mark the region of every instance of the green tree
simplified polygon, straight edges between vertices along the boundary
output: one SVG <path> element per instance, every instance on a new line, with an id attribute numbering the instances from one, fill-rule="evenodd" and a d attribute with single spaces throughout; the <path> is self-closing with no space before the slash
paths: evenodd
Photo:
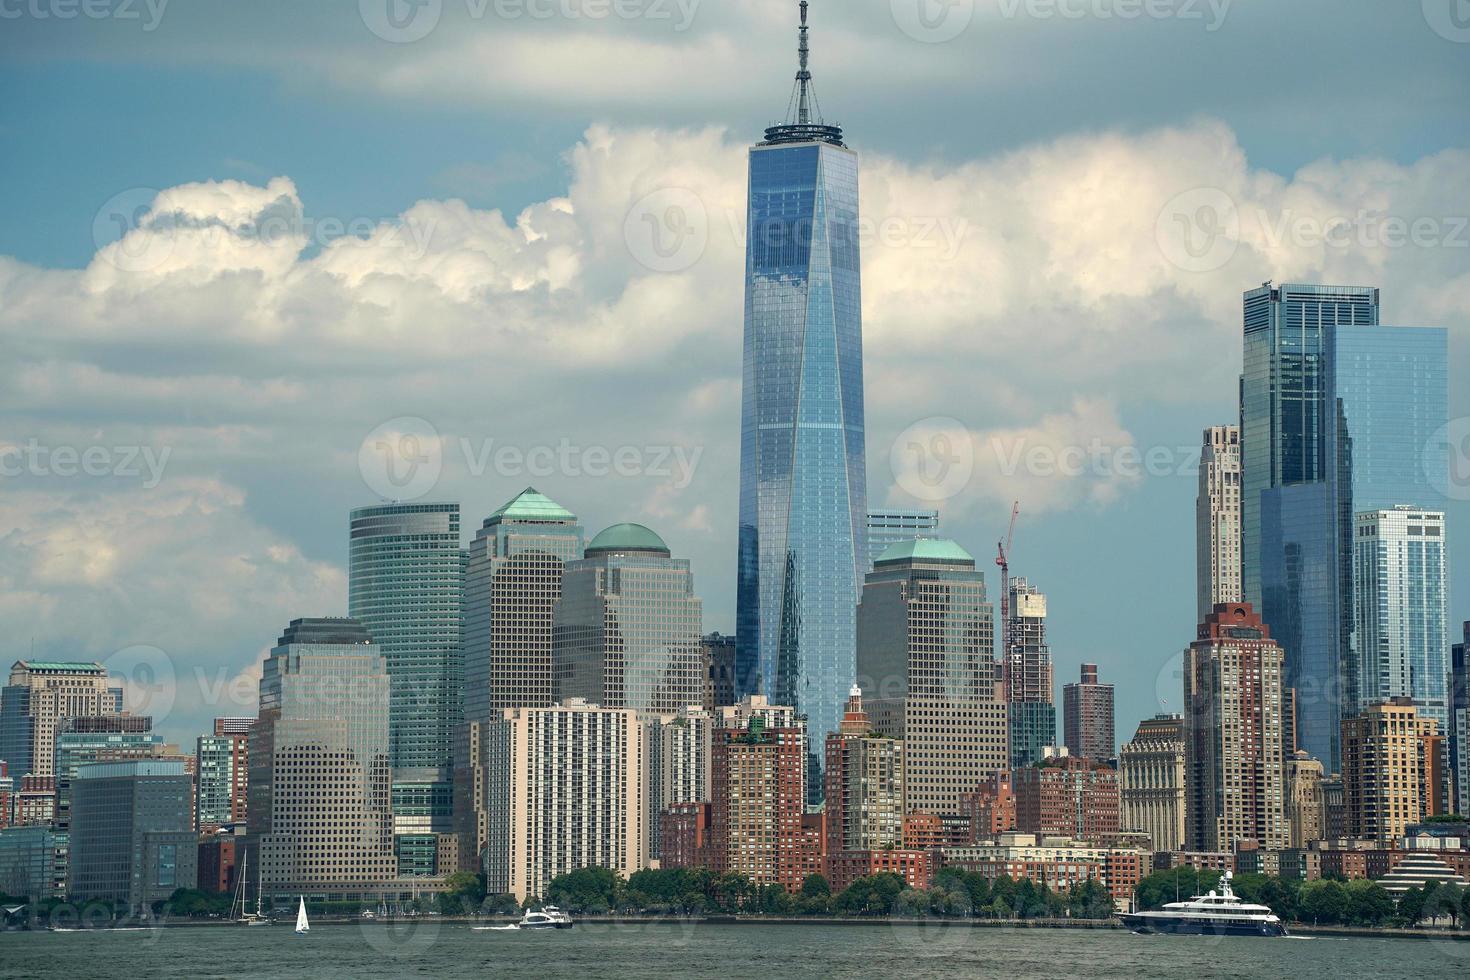
<path id="1" fill-rule="evenodd" d="M 547 889 L 547 898 L 550 903 L 567 908 L 574 912 L 593 914 L 604 914 L 619 907 L 619 893 L 623 882 L 616 872 L 603 867 L 586 867 L 555 877 Z"/>
<path id="2" fill-rule="evenodd" d="M 802 898 L 824 898 L 831 896 L 831 885 L 825 876 L 813 873 L 807 876 L 801 885 L 800 894 Z"/>
<path id="3" fill-rule="evenodd" d="M 1093 919 L 1107 919 L 1113 915 L 1113 902 L 1108 890 L 1096 879 L 1089 879 L 1072 886 L 1066 898 L 1066 909 L 1074 917 Z"/>
<path id="4" fill-rule="evenodd" d="M 1344 884 L 1346 899 L 1346 924 L 1369 926 L 1381 926 L 1391 918 L 1394 912 L 1394 902 L 1392 896 L 1378 883 L 1370 880 L 1356 879 Z"/>
<path id="5" fill-rule="evenodd" d="M 1345 921 L 1348 909 L 1347 891 L 1343 883 L 1325 879 L 1307 883 L 1302 890 L 1300 898 L 1300 916 L 1302 921 L 1317 924 L 1337 924 Z"/>
<path id="6" fill-rule="evenodd" d="M 440 912 L 446 914 L 469 914 L 480 908 L 485 899 L 485 884 L 483 878 L 473 873 L 461 871 L 453 873 L 446 877 L 444 890 L 437 895 L 437 905 Z"/>

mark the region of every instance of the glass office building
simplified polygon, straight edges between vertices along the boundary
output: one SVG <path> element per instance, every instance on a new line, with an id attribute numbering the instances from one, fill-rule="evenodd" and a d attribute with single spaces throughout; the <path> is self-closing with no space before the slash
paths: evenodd
<path id="1" fill-rule="evenodd" d="M 1420 506 L 1433 494 L 1434 448 L 1425 449 L 1447 415 L 1445 330 L 1380 326 L 1378 288 L 1269 283 L 1244 294 L 1244 371 L 1241 379 L 1242 485 L 1242 581 L 1245 600 L 1257 605 L 1286 658 L 1286 686 L 1296 693 L 1298 746 L 1334 769 L 1338 766 L 1340 717 L 1358 703 L 1358 656 L 1354 648 L 1353 513 L 1405 504 Z"/>
<path id="2" fill-rule="evenodd" d="M 767 129 L 765 139 L 749 151 L 748 208 L 737 599 L 737 671 L 742 694 L 761 689 L 776 703 L 794 706 L 810 720 L 809 761 L 818 767 L 816 750 L 836 727 L 855 673 L 855 608 L 868 563 L 858 225 L 858 161 L 843 144 L 841 128 L 812 120 L 803 23 L 794 121 Z M 808 781 L 820 793 L 820 778 Z"/>
<path id="3" fill-rule="evenodd" d="M 931 510 L 885 510 L 869 512 L 867 517 L 868 571 L 872 570 L 876 562 L 890 546 L 923 537 L 932 538 L 937 536 L 939 524 L 939 512 Z"/>

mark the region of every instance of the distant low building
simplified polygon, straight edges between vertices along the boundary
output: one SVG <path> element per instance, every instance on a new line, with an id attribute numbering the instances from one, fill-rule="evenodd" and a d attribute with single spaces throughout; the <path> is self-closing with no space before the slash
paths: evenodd
<path id="1" fill-rule="evenodd" d="M 59 835 L 48 826 L 36 825 L 0 829 L 0 893 L 19 898 L 29 898 L 33 901 L 63 897 L 65 893 L 64 835 Z"/>

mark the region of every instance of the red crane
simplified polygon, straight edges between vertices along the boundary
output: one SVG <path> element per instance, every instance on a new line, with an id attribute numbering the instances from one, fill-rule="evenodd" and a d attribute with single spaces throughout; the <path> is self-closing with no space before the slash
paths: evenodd
<path id="1" fill-rule="evenodd" d="M 1009 590 L 1008 586 L 1009 570 L 1009 556 L 1019 509 L 1018 499 L 1013 505 L 1006 537 L 1003 542 L 998 542 L 998 552 L 995 562 L 1000 568 L 1002 580 L 1001 609 L 1002 651 L 1005 651 L 1009 638 Z"/>

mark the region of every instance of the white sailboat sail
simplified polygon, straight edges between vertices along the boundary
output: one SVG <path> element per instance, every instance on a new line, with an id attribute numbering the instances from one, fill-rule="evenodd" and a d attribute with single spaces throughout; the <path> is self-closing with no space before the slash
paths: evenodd
<path id="1" fill-rule="evenodd" d="M 301 934 L 308 933 L 310 928 L 303 895 L 300 900 L 296 924 L 296 933 Z"/>

